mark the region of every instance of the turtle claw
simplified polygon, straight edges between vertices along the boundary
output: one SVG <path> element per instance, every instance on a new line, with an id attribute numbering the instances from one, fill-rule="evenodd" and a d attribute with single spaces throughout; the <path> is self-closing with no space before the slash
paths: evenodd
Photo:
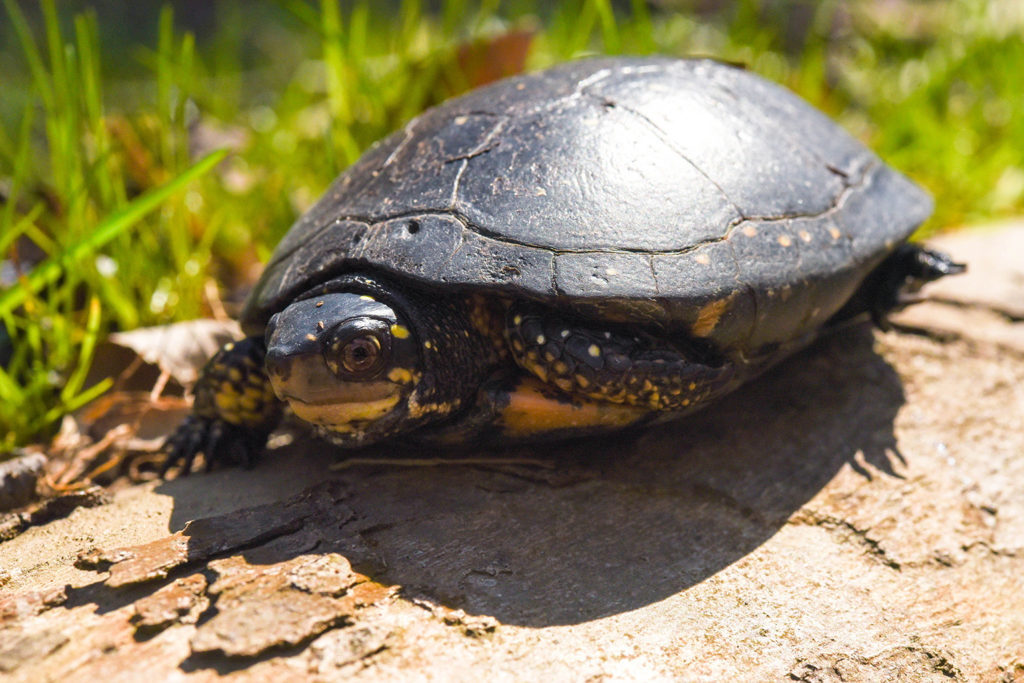
<path id="1" fill-rule="evenodd" d="M 176 466 L 181 465 L 177 476 L 187 476 L 192 472 L 197 456 L 202 452 L 205 462 L 205 471 L 210 471 L 217 465 L 251 467 L 262 450 L 268 434 L 259 430 L 232 424 L 220 419 L 191 414 L 167 439 L 162 448 L 167 457 L 159 472 L 162 479 Z"/>

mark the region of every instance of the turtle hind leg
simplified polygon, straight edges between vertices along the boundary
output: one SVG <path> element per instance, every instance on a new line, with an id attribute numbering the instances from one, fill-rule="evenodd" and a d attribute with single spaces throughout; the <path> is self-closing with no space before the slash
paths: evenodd
<path id="1" fill-rule="evenodd" d="M 731 363 L 704 361 L 699 356 L 708 354 L 688 353 L 667 341 L 639 332 L 605 329 L 569 321 L 553 311 L 533 308 L 525 305 L 513 305 L 507 314 L 506 333 L 509 349 L 517 364 L 545 383 L 570 395 L 601 401 L 635 406 L 654 411 L 681 411 L 693 409 L 718 397 L 733 388 L 734 368 Z"/>
<path id="2" fill-rule="evenodd" d="M 903 244 L 891 254 L 869 275 L 855 297 L 869 312 L 874 323 L 881 329 L 888 329 L 887 314 L 916 301 L 915 294 L 927 283 L 945 276 L 964 272 L 967 265 L 955 262 L 945 254 L 913 244 Z"/>
<path id="3" fill-rule="evenodd" d="M 264 368 L 265 346 L 262 338 L 250 337 L 243 340 L 226 344 L 212 357 L 203 369 L 193 391 L 195 397 L 192 412 L 165 441 L 163 448 L 167 456 L 160 475 L 165 475 L 173 467 L 180 464 L 182 474 L 189 474 L 198 454 L 203 452 L 208 470 L 215 464 L 252 465 L 282 416 L 282 404 L 276 397 Z"/>

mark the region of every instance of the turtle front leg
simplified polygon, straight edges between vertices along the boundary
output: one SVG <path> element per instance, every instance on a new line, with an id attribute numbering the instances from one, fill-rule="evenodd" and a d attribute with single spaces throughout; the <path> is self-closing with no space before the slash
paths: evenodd
<path id="1" fill-rule="evenodd" d="M 162 471 L 162 476 L 179 462 L 182 466 L 181 474 L 189 474 L 197 454 L 204 453 L 208 471 L 215 463 L 251 465 L 264 446 L 269 435 L 280 421 L 283 405 L 277 398 L 264 368 L 265 344 L 261 337 L 250 337 L 243 340 L 226 344 L 213 356 L 203 369 L 193 391 L 195 397 L 192 412 L 165 442 L 164 449 L 168 456 Z"/>
<path id="2" fill-rule="evenodd" d="M 553 311 L 516 305 L 510 308 L 506 322 L 506 334 L 510 351 L 517 364 L 544 382 L 568 394 L 600 401 L 634 406 L 653 411 L 688 411 L 715 399 L 733 388 L 734 366 L 726 361 L 716 362 L 698 357 L 698 353 L 688 353 L 670 342 L 641 332 L 633 333 L 626 329 L 607 330 L 568 321 Z"/>

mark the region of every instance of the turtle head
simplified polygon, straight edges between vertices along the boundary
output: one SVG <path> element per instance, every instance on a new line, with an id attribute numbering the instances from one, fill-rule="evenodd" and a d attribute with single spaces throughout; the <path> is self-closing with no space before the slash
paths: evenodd
<path id="1" fill-rule="evenodd" d="M 296 417 L 316 426 L 322 435 L 342 445 L 357 446 L 373 443 L 407 428 L 410 420 L 410 401 L 423 374 L 419 346 L 408 322 L 391 306 L 364 294 L 342 292 L 325 294 L 298 300 L 271 318 L 266 329 L 266 369 L 276 394 L 289 404 Z"/>

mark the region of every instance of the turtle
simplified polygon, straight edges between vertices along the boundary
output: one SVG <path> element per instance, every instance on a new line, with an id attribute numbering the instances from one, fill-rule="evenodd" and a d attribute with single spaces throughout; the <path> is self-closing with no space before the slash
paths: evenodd
<path id="1" fill-rule="evenodd" d="M 708 59 L 618 57 L 582 59 L 491 83 L 426 111 L 374 146 L 340 176 L 281 240 L 245 305 L 240 321 L 247 338 L 226 345 L 206 364 L 194 388 L 193 411 L 167 440 L 168 464 L 190 471 L 199 452 L 208 464 L 252 463 L 285 413 L 331 442 L 350 449 L 389 440 L 405 444 L 496 444 L 597 434 L 681 417 L 720 398 L 829 330 L 868 316 L 879 324 L 924 283 L 965 269 L 947 256 L 907 241 L 933 210 L 930 196 L 797 95 L 742 68 Z"/>

